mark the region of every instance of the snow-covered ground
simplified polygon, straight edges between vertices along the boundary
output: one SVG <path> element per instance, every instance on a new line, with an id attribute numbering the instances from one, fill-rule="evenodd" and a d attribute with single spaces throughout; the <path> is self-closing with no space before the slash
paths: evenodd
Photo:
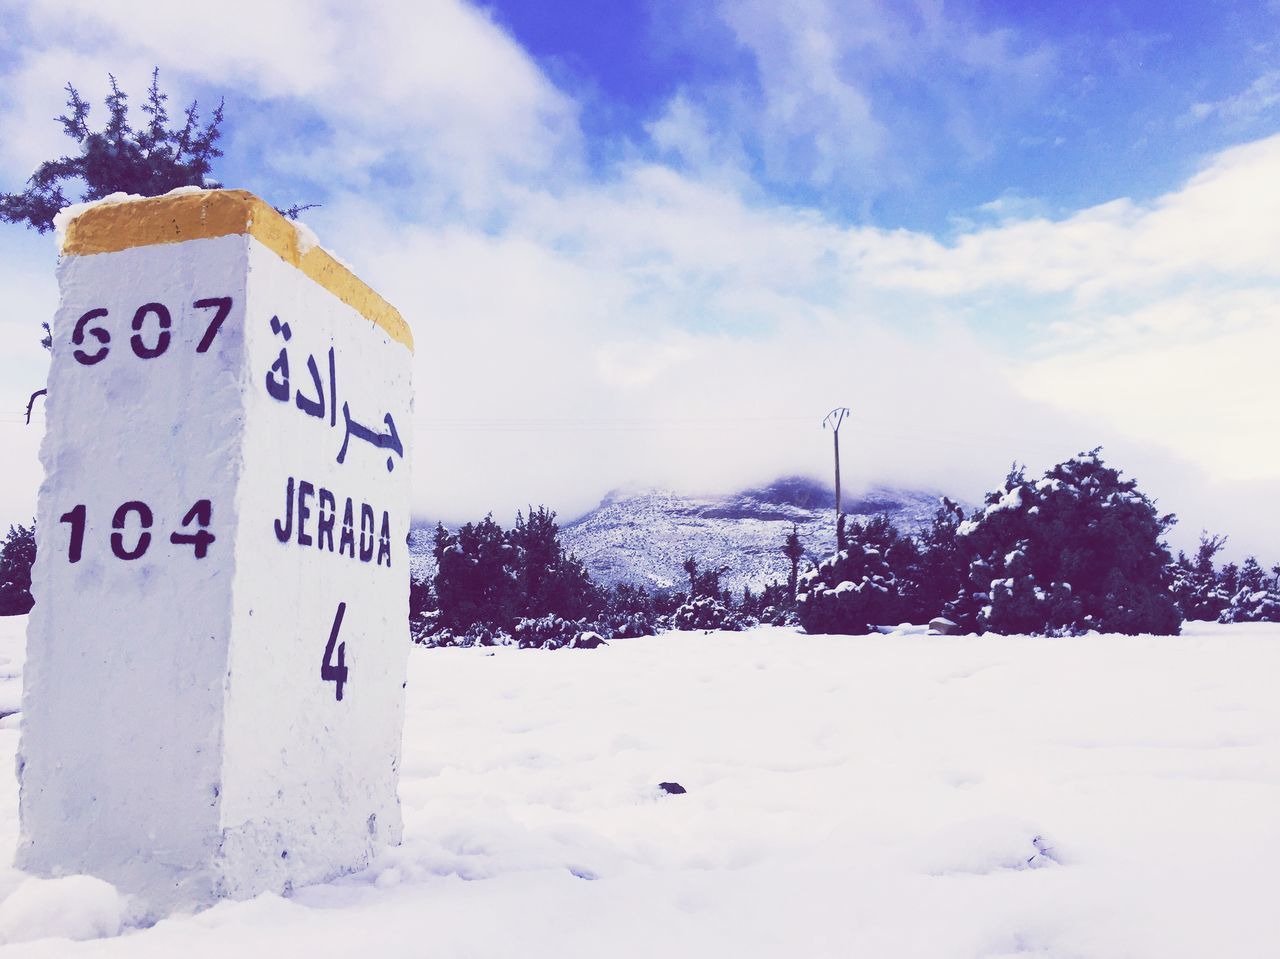
<path id="1" fill-rule="evenodd" d="M 115 890 L 82 876 L 49 882 L 0 871 L 0 938 L 3 955 L 189 957 L 515 956 L 1042 957 L 1273 957 L 1280 953 L 1280 694 L 1280 626 L 1192 626 L 1180 638 L 812 637 L 767 627 L 743 634 L 669 634 L 588 651 L 416 650 L 412 653 L 402 787 L 406 842 L 368 871 L 282 898 L 268 895 L 134 929 Z M 0 712 L 15 704 L 23 619 L 0 619 Z M 10 861 L 16 834 L 16 786 L 7 772 L 0 781 L 0 861 Z M 0 769 L 10 769 L 18 716 L 0 720 Z M 39 936 L 113 933 L 124 918 L 124 934 L 78 942 Z M 687 795 L 663 795 L 656 783 L 683 783 Z"/>

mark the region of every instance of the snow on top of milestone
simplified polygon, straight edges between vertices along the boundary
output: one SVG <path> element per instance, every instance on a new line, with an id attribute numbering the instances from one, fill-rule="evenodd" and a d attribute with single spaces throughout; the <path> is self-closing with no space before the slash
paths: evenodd
<path id="1" fill-rule="evenodd" d="M 69 226 L 77 217 L 94 208 L 155 199 L 159 197 L 173 197 L 203 193 L 214 188 L 206 188 L 196 185 L 185 185 L 156 196 L 147 196 L 122 192 L 113 193 L 96 200 L 69 204 L 58 212 L 53 219 L 56 249 L 60 256 L 65 253 L 66 239 Z M 290 221 L 296 233 L 299 254 L 304 256 L 314 248 L 323 248 L 317 235 L 311 228 L 296 219 Z M 351 270 L 347 264 L 341 263 L 346 269 Z"/>
<path id="2" fill-rule="evenodd" d="M 306 226 L 286 218 L 281 212 L 250 191 L 190 186 L 151 198 L 118 193 L 90 203 L 72 205 L 58 214 L 56 225 L 60 256 L 90 256 L 152 246 L 239 235 L 252 237 L 352 308 L 356 313 L 383 329 L 393 339 L 413 351 L 412 331 L 398 311 L 352 270 L 320 245 L 317 235 Z"/>
<path id="3" fill-rule="evenodd" d="M 305 255 L 313 249 L 321 246 L 318 236 L 310 227 L 297 220 L 291 221 L 297 235 L 300 256 Z"/>
<path id="4" fill-rule="evenodd" d="M 59 211 L 53 219 L 57 252 L 61 255 L 64 250 L 67 230 L 73 220 L 89 210 L 101 206 L 113 205 L 147 198 L 140 195 L 116 192 L 96 200 L 70 204 Z M 193 188 L 179 188 L 186 190 Z"/>

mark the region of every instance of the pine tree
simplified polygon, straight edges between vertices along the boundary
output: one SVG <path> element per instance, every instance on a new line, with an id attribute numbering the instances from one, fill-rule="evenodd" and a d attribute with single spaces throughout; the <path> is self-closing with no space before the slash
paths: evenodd
<path id="1" fill-rule="evenodd" d="M 11 525 L 0 549 L 0 615 L 20 615 L 29 612 L 33 605 L 31 590 L 31 573 L 36 553 L 35 526 L 34 521 L 31 526 Z"/>
<path id="2" fill-rule="evenodd" d="M 919 556 L 915 569 L 911 571 L 914 614 L 906 617 L 914 622 L 926 622 L 942 614 L 945 607 L 961 590 L 967 570 L 967 557 L 961 547 L 957 531 L 965 519 L 964 509 L 948 498 L 943 497 L 931 523 L 919 536 Z"/>
<path id="3" fill-rule="evenodd" d="M 1153 502 L 1137 490 L 1135 481 L 1122 479 L 1120 472 L 1105 465 L 1096 449 L 1054 466 L 1039 481 L 1029 482 L 1022 467 L 1012 468 L 1002 488 L 987 495 L 985 507 L 956 531 L 971 560 L 965 582 L 946 614 L 964 628 L 1005 633 L 1076 633 L 1095 629 L 1102 632 L 1176 634 L 1182 618 L 1170 590 L 1172 560 L 1161 538 L 1175 517 L 1158 515 Z"/>
<path id="4" fill-rule="evenodd" d="M 728 567 L 701 569 L 694 557 L 688 557 L 682 565 L 691 582 L 688 598 L 672 613 L 672 625 L 679 630 L 741 629 L 741 618 L 732 611 L 732 602 L 729 590 L 721 590 L 721 577 L 728 571 Z"/>
<path id="5" fill-rule="evenodd" d="M 90 107 L 71 83 L 66 84 L 66 112 L 55 119 L 76 145 L 75 152 L 41 163 L 20 192 L 0 193 L 0 221 L 19 224 L 45 234 L 53 229 L 55 215 L 72 202 L 63 189 L 78 185 L 80 202 L 99 200 L 116 193 L 153 197 L 187 185 L 214 190 L 221 185 L 212 177 L 213 161 L 223 155 L 216 145 L 221 136 L 225 101 L 220 101 L 207 123 L 201 124 L 197 100 L 184 109 L 182 122 L 171 126 L 166 103 L 168 96 L 159 89 L 156 67 L 141 110 L 146 121 L 136 129 L 129 120 L 128 95 L 120 89 L 114 75 L 108 75 L 111 91 L 104 100 L 108 118 L 100 131 L 89 128 Z M 277 212 L 292 219 L 316 204 L 295 204 L 287 208 L 276 207 Z M 52 347 L 49 325 L 44 322 L 42 344 L 47 350 Z"/>
<path id="6" fill-rule="evenodd" d="M 147 120 L 140 128 L 133 128 L 128 118 L 128 97 L 119 87 L 114 76 L 110 77 L 111 93 L 106 97 L 107 121 L 99 132 L 89 129 L 90 106 L 68 82 L 67 112 L 57 118 L 67 136 L 75 142 L 79 152 L 41 163 L 22 192 L 0 194 L 0 220 L 23 224 L 42 233 L 52 230 L 54 216 L 70 202 L 63 189 L 74 182 L 82 185 L 81 201 L 97 200 L 117 192 L 153 197 L 182 186 L 217 187 L 211 177 L 213 160 L 223 155 L 216 145 L 224 117 L 222 103 L 214 110 L 208 123 L 201 125 L 196 100 L 185 109 L 182 125 L 171 127 L 165 103 L 168 98 L 158 87 L 158 68 L 154 70 L 146 101 L 141 108 Z"/>
<path id="7" fill-rule="evenodd" d="M 783 552 L 790 564 L 790 570 L 788 578 L 788 591 L 789 603 L 794 605 L 797 589 L 799 561 L 804 557 L 804 547 L 798 533 L 798 526 L 793 523 L 793 529 L 786 539 L 783 548 Z"/>
<path id="8" fill-rule="evenodd" d="M 810 633 L 861 634 L 868 632 L 873 624 L 897 621 L 899 585 L 888 558 L 903 539 L 885 516 L 877 516 L 864 524 L 856 522 L 839 524 L 840 539 L 846 546 L 799 578 L 796 597 L 797 611 L 803 628 Z"/>
<path id="9" fill-rule="evenodd" d="M 1218 585 L 1220 593 L 1225 597 L 1231 597 L 1241 588 L 1240 575 L 1240 567 L 1233 562 L 1227 562 L 1220 570 L 1218 576 Z"/>
<path id="10" fill-rule="evenodd" d="M 722 591 L 720 583 L 722 576 L 729 571 L 729 567 L 701 569 L 694 557 L 688 557 L 682 566 L 690 580 L 690 600 L 700 597 L 705 597 L 727 606 L 732 602 L 727 591 Z"/>
<path id="11" fill-rule="evenodd" d="M 467 523 L 454 534 L 448 533 L 441 525 L 437 527 L 434 550 L 437 567 L 435 586 L 443 626 L 459 631 L 464 631 L 477 624 L 496 629 L 507 628 L 513 623 L 517 612 L 516 577 L 512 561 L 514 551 L 501 527 L 488 515 L 478 524 Z"/>
<path id="12" fill-rule="evenodd" d="M 1227 543 L 1227 537 L 1208 534 L 1202 530 L 1195 558 L 1188 558 L 1180 550 L 1177 561 L 1172 565 L 1172 593 L 1185 619 L 1214 621 L 1218 619 L 1231 600 L 1232 594 L 1224 590 L 1221 577 L 1215 566 L 1214 559 Z"/>
<path id="13" fill-rule="evenodd" d="M 580 618 L 605 611 L 605 601 L 581 562 L 562 548 L 554 512 L 541 506 L 517 515 L 515 526 L 507 532 L 489 516 L 477 524 L 468 523 L 452 534 L 438 523 L 435 533 L 433 551 L 436 562 L 434 589 L 439 614 L 433 621 L 441 628 L 461 634 L 478 628 L 511 635 L 521 621 L 540 621 L 524 630 L 522 641 L 570 634 Z"/>
<path id="14" fill-rule="evenodd" d="M 515 547 L 515 576 L 520 616 L 530 618 L 554 615 L 569 619 L 577 619 L 588 614 L 598 603 L 595 587 L 580 561 L 571 554 L 566 554 L 560 541 L 555 512 L 540 506 L 530 508 L 527 522 L 518 512 L 515 526 L 509 535 L 511 545 Z"/>
<path id="15" fill-rule="evenodd" d="M 1219 621 L 1224 623 L 1241 622 L 1280 622 L 1280 590 L 1253 556 L 1249 556 L 1239 568 L 1236 578 L 1236 590 L 1219 615 Z"/>
<path id="16" fill-rule="evenodd" d="M 691 598 L 697 595 L 698 580 L 699 574 L 698 565 L 696 559 L 692 557 L 687 557 L 682 566 L 684 570 L 689 578 L 690 586 L 689 596 Z"/>
<path id="17" fill-rule="evenodd" d="M 792 585 L 771 581 L 764 588 L 758 600 L 759 610 L 758 617 L 760 622 L 775 625 L 795 625 L 799 622 L 794 611 L 794 595 Z"/>

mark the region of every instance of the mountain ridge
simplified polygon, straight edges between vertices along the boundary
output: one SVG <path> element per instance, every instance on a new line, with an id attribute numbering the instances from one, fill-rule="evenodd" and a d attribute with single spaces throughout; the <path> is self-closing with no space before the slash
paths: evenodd
<path id="1" fill-rule="evenodd" d="M 686 582 L 683 561 L 692 555 L 703 568 L 728 567 L 721 584 L 739 593 L 745 586 L 757 591 L 772 580 L 785 581 L 790 567 L 781 549 L 794 523 L 811 563 L 829 555 L 835 548 L 834 488 L 806 477 L 792 476 L 733 493 L 694 495 L 656 488 L 611 490 L 595 508 L 561 525 L 561 538 L 566 550 L 578 556 L 598 584 L 627 583 L 660 589 L 678 588 Z M 941 493 L 877 485 L 859 493 L 842 497 L 845 514 L 853 521 L 884 513 L 904 532 L 913 532 L 932 521 Z M 410 534 L 411 566 L 416 577 L 432 574 L 431 527 L 415 525 Z"/>

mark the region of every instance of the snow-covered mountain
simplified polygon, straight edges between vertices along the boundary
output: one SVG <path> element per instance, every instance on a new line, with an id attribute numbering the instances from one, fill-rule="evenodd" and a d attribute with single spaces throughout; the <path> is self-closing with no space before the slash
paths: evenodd
<path id="1" fill-rule="evenodd" d="M 704 567 L 730 567 L 721 581 L 737 592 L 747 585 L 756 591 L 773 579 L 785 581 L 789 565 L 780 550 L 794 523 L 811 559 L 819 559 L 835 549 L 834 489 L 807 478 L 780 479 L 766 487 L 726 495 L 690 496 L 664 490 L 614 491 L 589 513 L 561 525 L 564 546 L 583 560 L 595 581 L 605 584 L 627 582 L 655 587 L 678 586 L 687 579 L 681 565 L 691 555 Z M 938 505 L 938 492 L 875 487 L 859 495 L 845 497 L 844 507 L 852 519 L 887 513 L 899 528 L 909 532 L 929 523 Z M 411 549 L 415 554 L 415 573 L 430 572 L 431 529 L 418 527 L 411 534 Z"/>
<path id="2" fill-rule="evenodd" d="M 692 555 L 702 567 L 729 567 L 721 583 L 737 591 L 749 584 L 756 591 L 773 579 L 785 581 L 789 567 L 781 548 L 794 523 L 810 557 L 816 560 L 832 552 L 835 541 L 834 489 L 806 478 L 786 478 L 767 487 L 718 496 L 686 496 L 659 490 L 610 494 L 596 509 L 562 528 L 562 541 L 586 564 L 593 578 L 602 583 L 629 582 L 659 587 L 678 586 L 687 580 L 682 565 Z M 929 523 L 938 505 L 938 494 L 876 487 L 858 496 L 845 498 L 844 509 L 854 519 L 885 513 L 904 531 Z"/>

